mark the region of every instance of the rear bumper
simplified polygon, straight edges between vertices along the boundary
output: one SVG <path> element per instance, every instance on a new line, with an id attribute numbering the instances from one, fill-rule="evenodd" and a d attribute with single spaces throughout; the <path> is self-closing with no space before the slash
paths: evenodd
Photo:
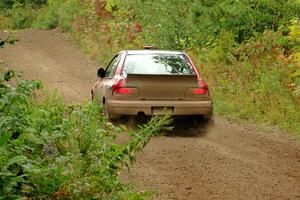
<path id="1" fill-rule="evenodd" d="M 209 100 L 205 101 L 165 101 L 145 100 L 109 100 L 106 102 L 108 111 L 111 116 L 128 115 L 136 115 L 141 112 L 147 115 L 155 115 L 154 109 L 159 107 L 162 108 L 166 107 L 168 108 L 172 108 L 169 114 L 173 116 L 184 115 L 210 115 L 212 112 L 212 101 Z"/>

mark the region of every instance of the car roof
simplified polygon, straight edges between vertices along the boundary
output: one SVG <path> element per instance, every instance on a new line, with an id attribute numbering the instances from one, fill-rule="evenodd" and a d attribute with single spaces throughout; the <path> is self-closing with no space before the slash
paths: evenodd
<path id="1" fill-rule="evenodd" d="M 184 54 L 183 52 L 179 51 L 162 50 L 161 50 L 129 50 L 125 52 L 128 54 L 126 55 L 142 55 L 157 54 L 161 54 L 176 55 L 180 55 Z"/>

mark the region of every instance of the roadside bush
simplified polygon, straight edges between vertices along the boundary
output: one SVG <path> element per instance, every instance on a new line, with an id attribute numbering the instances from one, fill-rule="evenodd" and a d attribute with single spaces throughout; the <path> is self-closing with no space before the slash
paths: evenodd
<path id="1" fill-rule="evenodd" d="M 55 28 L 59 26 L 65 31 L 70 31 L 75 17 L 80 15 L 83 9 L 80 9 L 80 5 L 78 0 L 70 0 L 66 1 L 54 0 L 49 0 L 48 2 L 48 6 L 43 8 L 39 10 L 39 13 L 32 25 L 35 28 L 47 29 L 51 29 Z"/>
<path id="2" fill-rule="evenodd" d="M 201 71 L 212 87 L 215 106 L 215 111 L 220 114 L 228 115 L 240 119 L 267 124 L 278 125 L 283 128 L 300 134 L 300 108 L 298 98 L 294 92 L 294 88 L 291 86 L 295 79 L 291 75 L 299 70 L 299 65 L 290 59 L 289 46 L 294 47 L 293 42 L 279 32 L 266 31 L 261 37 L 253 38 L 247 42 L 240 45 L 235 44 L 232 37 L 221 37 L 222 42 L 216 44 L 213 48 L 200 56 L 199 64 Z"/>
<path id="3" fill-rule="evenodd" d="M 29 7 L 19 3 L 15 3 L 12 8 L 13 9 L 9 10 L 10 22 L 9 26 L 13 29 L 21 29 L 30 27 L 34 17 L 35 10 L 34 10 Z"/>
<path id="4" fill-rule="evenodd" d="M 47 3 L 47 0 L 1 0 L 0 3 L 0 10 L 3 9 L 10 9 L 12 8 L 14 4 L 19 4 L 26 5 L 24 4 L 36 7 L 43 5 Z"/>
<path id="5" fill-rule="evenodd" d="M 155 118 L 135 132 L 130 132 L 131 140 L 125 144 L 118 144 L 114 142 L 118 134 L 128 132 L 125 128 L 118 128 L 107 122 L 101 114 L 101 109 L 98 105 L 90 103 L 83 105 L 66 106 L 61 98 L 54 96 L 38 99 L 34 98 L 34 91 L 41 87 L 41 83 L 37 81 L 17 80 L 13 87 L 9 81 L 14 77 L 14 71 L 7 71 L 0 80 L 0 193 L 0 199 L 129 199 L 133 198 L 140 199 L 147 196 L 147 193 L 135 193 L 118 181 L 118 174 L 124 167 L 129 166 L 134 160 L 136 152 L 143 148 L 152 136 L 158 135 L 169 123 L 169 117 Z"/>
<path id="6" fill-rule="evenodd" d="M 287 1 L 282 0 L 246 1 L 218 0 L 220 1 L 194 0 L 182 0 L 178 1 L 174 0 L 165 1 L 155 0 L 147 0 L 143 1 L 135 0 L 130 0 L 129 2 L 132 13 L 133 19 L 139 21 L 143 27 L 143 35 L 144 43 L 153 43 L 161 48 L 174 49 L 192 49 L 209 44 L 213 41 L 218 38 L 223 31 L 231 32 L 236 42 L 240 43 L 261 34 L 266 30 L 278 31 L 279 27 L 288 25 L 293 18 L 299 17 L 300 9 L 300 5 L 297 0 Z"/>
<path id="7" fill-rule="evenodd" d="M 236 41 L 240 43 L 252 37 L 257 35 L 257 33 L 263 33 L 266 29 L 277 31 L 279 27 L 288 23 L 294 17 L 296 17 L 300 10 L 300 6 L 297 0 L 288 1 L 280 0 L 249 1 L 233 1 L 229 0 L 215 1 L 206 1 L 194 1 L 193 8 L 193 16 L 195 24 L 199 29 L 208 31 L 209 35 L 216 35 L 224 29 L 229 30 L 234 34 Z"/>
<path id="8" fill-rule="evenodd" d="M 132 18 L 141 24 L 143 28 L 142 34 L 141 35 L 143 44 L 147 44 L 154 45 L 160 48 L 169 49 L 185 49 L 191 46 L 190 42 L 191 42 L 193 36 L 194 36 L 193 32 L 194 30 L 189 15 L 192 2 L 185 0 L 178 1 L 174 0 L 166 0 L 160 1 L 156 0 L 150 1 L 148 0 L 144 1 L 134 0 L 130 0 L 129 3 L 129 8 L 132 12 Z"/>
<path id="9" fill-rule="evenodd" d="M 80 16 L 85 9 L 81 9 L 80 2 L 79 0 L 69 0 L 65 1 L 57 0 L 34 0 L 36 1 L 30 0 L 24 1 L 18 0 L 20 1 L 6 1 L 0 4 L 0 11 L 2 7 L 3 17 L 8 17 L 9 21 L 9 28 L 14 29 L 20 29 L 32 27 L 36 28 L 47 29 L 51 29 L 55 28 L 59 26 L 66 31 L 70 31 L 74 20 L 76 16 Z"/>
<path id="10" fill-rule="evenodd" d="M 57 11 L 58 13 L 59 6 L 52 9 L 45 7 L 41 9 L 38 11 L 38 15 L 36 19 L 32 24 L 32 27 L 35 28 L 42 29 L 46 29 L 48 30 L 56 28 L 59 24 L 59 17 Z"/>

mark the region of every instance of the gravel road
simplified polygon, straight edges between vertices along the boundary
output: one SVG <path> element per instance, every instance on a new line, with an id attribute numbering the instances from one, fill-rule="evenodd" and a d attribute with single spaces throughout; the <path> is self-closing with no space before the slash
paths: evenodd
<path id="1" fill-rule="evenodd" d="M 166 136 L 153 138 L 143 151 L 138 154 L 137 161 L 131 170 L 121 174 L 121 179 L 134 184 L 141 190 L 150 190 L 157 191 L 154 199 L 203 200 L 215 199 L 234 200 L 238 199 L 245 200 L 259 199 L 264 200 L 300 200 L 300 140 L 292 135 L 274 131 L 267 133 L 261 133 L 253 126 L 239 125 L 222 118 L 216 118 L 215 127 L 205 130 L 201 129 L 186 131 L 176 130 Z M 75 103 L 90 100 L 90 89 L 97 80 L 96 72 L 97 64 L 81 52 L 71 41 L 66 34 L 62 34 L 59 30 L 44 31 L 40 30 L 29 29 L 20 32 L 16 35 L 21 40 L 14 46 L 7 45 L 5 49 L 0 49 L 1 68 L 4 62 L 18 71 L 25 71 L 25 78 L 42 80 L 49 90 L 57 90 L 65 98 L 68 103 Z M 0 37 L 4 37 L 5 33 L 1 32 Z"/>

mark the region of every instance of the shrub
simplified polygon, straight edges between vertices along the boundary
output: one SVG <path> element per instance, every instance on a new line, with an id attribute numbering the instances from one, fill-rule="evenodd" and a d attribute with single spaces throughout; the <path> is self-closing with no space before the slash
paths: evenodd
<path id="1" fill-rule="evenodd" d="M 114 142 L 118 134 L 128 131 L 124 128 L 118 128 L 107 122 L 101 114 L 101 109 L 98 105 L 90 103 L 83 105 L 74 105 L 69 107 L 64 104 L 61 98 L 54 96 L 40 100 L 34 99 L 34 90 L 39 89 L 42 85 L 37 81 L 18 80 L 14 87 L 7 83 L 14 75 L 14 71 L 8 71 L 2 76 L 0 84 L 0 180 L 0 199 L 22 199 L 26 198 L 35 199 L 129 199 L 134 197 L 139 199 L 148 194 L 132 192 L 118 181 L 118 174 L 125 166 L 129 166 L 134 160 L 136 152 L 144 147 L 152 136 L 159 134 L 169 122 L 169 117 L 155 118 L 135 132 L 130 132 L 132 140 L 125 144 L 118 144 Z"/>
<path id="2" fill-rule="evenodd" d="M 57 7 L 54 9 L 50 9 L 46 7 L 44 7 L 38 11 L 38 15 L 36 19 L 32 24 L 33 29 L 34 28 L 43 29 L 52 29 L 56 28 L 59 24 L 59 18 L 57 12 L 59 11 L 55 10 L 60 8 L 58 7 Z"/>
<path id="3" fill-rule="evenodd" d="M 218 33 L 224 28 L 233 32 L 236 40 L 239 43 L 256 35 L 256 33 L 263 33 L 266 29 L 270 29 L 276 32 L 280 26 L 287 23 L 295 16 L 299 13 L 299 6 L 297 1 L 272 0 L 256 1 L 236 1 L 226 0 L 224 1 L 205 1 L 195 2 L 193 11 L 194 17 L 197 23 L 201 27 L 210 29 L 210 34 Z M 201 22 L 205 21 L 205 23 Z"/>
<path id="4" fill-rule="evenodd" d="M 49 0 L 48 2 L 48 6 L 43 8 L 40 10 L 38 15 L 32 26 L 36 28 L 47 29 L 52 29 L 58 26 L 59 26 L 65 31 L 69 31 L 71 30 L 73 21 L 75 17 L 76 16 L 80 15 L 81 11 L 79 1 L 77 0 L 59 1 L 61 0 Z"/>
<path id="5" fill-rule="evenodd" d="M 15 3 L 12 8 L 9 12 L 10 18 L 10 28 L 15 29 L 21 29 L 30 27 L 34 17 L 34 10 L 33 10 L 29 7 L 19 3 Z"/>
<path id="6" fill-rule="evenodd" d="M 25 5 L 25 4 L 30 6 L 37 7 L 38 7 L 47 3 L 47 0 L 1 0 L 0 3 L 0 10 L 3 9 L 10 9 L 12 8 L 14 4 L 20 4 Z"/>
<path id="7" fill-rule="evenodd" d="M 217 43 L 212 50 L 208 51 L 200 56 L 201 70 L 212 88 L 215 107 L 215 111 L 220 114 L 228 115 L 237 118 L 267 124 L 278 125 L 283 128 L 300 134 L 300 114 L 299 103 L 290 85 L 295 79 L 290 75 L 299 69 L 298 65 L 291 60 L 287 48 L 289 41 L 283 43 L 281 42 L 288 39 L 279 32 L 275 33 L 271 31 L 266 31 L 262 37 L 252 38 L 246 43 L 239 45 L 229 42 L 233 39 L 224 39 L 223 42 Z M 228 63 L 228 53 L 230 58 Z"/>

